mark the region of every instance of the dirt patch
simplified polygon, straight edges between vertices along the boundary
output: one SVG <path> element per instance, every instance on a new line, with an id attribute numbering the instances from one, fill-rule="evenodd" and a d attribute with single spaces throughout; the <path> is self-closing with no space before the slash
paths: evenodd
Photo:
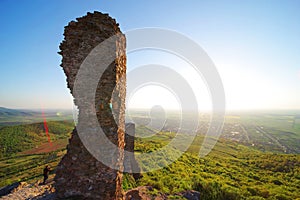
<path id="1" fill-rule="evenodd" d="M 45 143 L 37 147 L 36 148 L 21 152 L 22 155 L 35 154 L 47 153 L 50 152 L 61 149 L 66 148 L 66 147 L 68 143 L 68 139 L 59 139 L 61 140 L 57 140 L 50 143 Z"/>

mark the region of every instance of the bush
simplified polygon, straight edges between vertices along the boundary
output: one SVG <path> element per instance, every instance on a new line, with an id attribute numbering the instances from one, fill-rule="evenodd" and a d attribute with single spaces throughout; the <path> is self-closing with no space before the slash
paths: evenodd
<path id="1" fill-rule="evenodd" d="M 238 200 L 242 199 L 241 195 L 235 191 L 229 188 L 224 189 L 220 183 L 216 182 L 210 182 L 206 183 L 202 182 L 199 182 L 194 184 L 193 189 L 199 191 L 200 193 L 200 199 L 203 200 L 212 200 L 210 199 L 219 200 Z"/>
<path id="2" fill-rule="evenodd" d="M 290 198 L 285 195 L 281 194 L 278 194 L 274 197 L 278 200 L 289 200 Z"/>

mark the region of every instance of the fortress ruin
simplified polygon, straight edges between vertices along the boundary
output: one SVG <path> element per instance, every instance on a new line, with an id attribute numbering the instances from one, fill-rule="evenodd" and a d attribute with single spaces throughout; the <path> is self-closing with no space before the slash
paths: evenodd
<path id="1" fill-rule="evenodd" d="M 119 199 L 124 199 L 124 195 L 121 188 L 124 157 L 125 137 L 125 106 L 126 84 L 126 56 L 125 52 L 126 40 L 115 20 L 106 14 L 98 12 L 94 12 L 70 22 L 65 28 L 64 35 L 64 39 L 60 46 L 60 53 L 62 56 L 62 67 L 67 78 L 68 87 L 74 97 L 74 101 L 79 110 L 78 121 L 77 127 L 73 131 L 67 147 L 67 154 L 63 157 L 56 170 L 55 185 L 57 195 L 59 198 L 100 199 L 106 200 Z M 114 35 L 117 35 L 110 44 L 108 53 L 115 59 L 108 67 L 101 63 L 96 67 L 103 68 L 104 72 L 99 80 L 97 88 L 95 92 L 95 105 L 90 105 L 85 96 L 77 97 L 74 93 L 74 86 L 77 74 L 81 65 L 92 50 L 99 44 Z M 99 123 L 107 138 L 120 149 L 113 153 L 117 156 L 111 158 L 110 165 L 115 166 L 115 170 L 109 167 L 98 160 L 92 155 L 83 144 L 78 132 L 78 127 L 84 127 L 87 132 L 89 131 L 90 115 L 94 111 Z M 88 83 L 90 77 L 87 77 L 83 80 L 77 80 L 79 85 Z M 128 147 L 133 151 L 133 142 L 131 137 Z M 118 114 L 113 115 L 111 110 L 113 110 Z M 105 141 L 97 141 L 101 143 Z"/>

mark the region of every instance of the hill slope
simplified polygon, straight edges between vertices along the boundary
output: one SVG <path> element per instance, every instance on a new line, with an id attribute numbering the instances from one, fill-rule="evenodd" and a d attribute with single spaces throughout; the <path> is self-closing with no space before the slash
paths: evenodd
<path id="1" fill-rule="evenodd" d="M 43 122 L 45 118 L 50 121 L 58 121 L 69 120 L 73 120 L 73 115 L 72 110 L 44 110 L 46 111 L 38 110 L 34 110 L 22 109 L 12 109 L 1 107 L 0 108 L 0 127 L 7 126 L 13 126 L 23 124 L 28 124 L 40 122 Z"/>
<path id="2" fill-rule="evenodd" d="M 29 124 L 13 126 L 8 126 L 0 128 L 0 157 L 8 157 L 16 153 L 34 148 L 39 145 L 43 143 L 47 143 L 48 139 L 45 133 L 45 128 L 43 123 L 36 123 L 32 124 Z M 74 126 L 73 122 L 65 121 L 54 121 L 47 123 L 49 130 L 50 137 L 52 141 L 59 139 L 68 137 L 67 133 L 71 132 Z"/>
<path id="3" fill-rule="evenodd" d="M 195 190 L 200 192 L 200 199 L 230 200 L 231 199 L 295 199 L 300 198 L 300 154 L 286 154 L 264 153 L 253 148 L 242 145 L 238 143 L 223 139 L 219 140 L 215 147 L 205 158 L 198 158 L 199 146 L 203 140 L 203 136 L 197 136 L 187 152 L 182 155 L 179 159 L 170 165 L 159 170 L 153 171 L 144 174 L 142 179 L 135 181 L 129 174 L 125 175 L 124 187 L 126 190 L 134 187 L 147 185 L 155 188 L 151 193 L 161 194 L 159 193 L 167 194 L 169 198 L 180 199 L 179 193 L 188 190 Z M 138 153 L 152 152 L 159 149 L 171 140 L 170 133 L 160 133 L 155 136 L 143 139 L 139 139 L 135 146 Z M 147 170 L 151 169 L 157 162 L 164 162 L 178 150 L 174 149 L 173 151 L 167 152 L 151 159 L 147 158 L 138 160 L 142 169 Z"/>
<path id="4" fill-rule="evenodd" d="M 169 199 L 184 199 L 182 195 L 184 191 L 189 191 L 196 190 L 202 199 L 230 200 L 231 199 L 277 199 L 279 200 L 300 198 L 300 154 L 282 154 L 261 152 L 253 148 L 242 145 L 238 143 L 223 139 L 219 140 L 215 148 L 211 151 L 209 155 L 203 158 L 198 158 L 199 145 L 203 140 L 203 136 L 199 135 L 194 140 L 193 144 L 189 148 L 179 159 L 170 165 L 159 170 L 143 173 L 142 179 L 136 180 L 129 174 L 124 175 L 123 187 L 125 191 L 141 186 L 148 186 L 152 189 L 147 192 L 152 196 L 163 196 Z M 42 179 L 42 171 L 45 164 L 50 165 L 52 169 L 56 169 L 55 168 L 65 152 L 65 147 L 58 148 L 51 152 L 43 152 L 31 154 L 24 154 L 24 149 L 30 150 L 30 142 L 35 140 L 28 140 L 28 146 L 7 157 L 0 158 L 0 187 L 19 181 L 25 181 L 32 183 Z M 178 153 L 177 149 L 159 154 L 153 160 L 146 157 L 139 157 L 143 153 L 157 151 L 167 144 L 175 137 L 175 133 L 165 132 L 160 132 L 151 137 L 136 140 L 135 152 L 137 153 L 138 161 L 143 171 L 151 169 L 153 165 L 162 164 L 171 157 Z M 67 129 L 64 128 L 66 122 L 54 122 L 54 124 L 49 123 L 49 129 L 53 138 L 53 144 L 61 139 L 54 139 L 61 134 L 62 139 L 67 143 Z M 37 130 L 28 135 L 34 135 L 42 134 L 44 144 L 48 142 L 43 134 L 42 124 L 38 123 L 27 127 L 27 125 L 19 126 L 19 129 L 28 130 Z M 144 127 L 137 127 L 136 132 L 141 136 L 146 131 Z M 55 175 L 55 170 L 53 170 L 50 175 Z M 19 137 L 18 141 L 25 138 Z M 41 143 L 37 149 L 43 145 Z"/>
<path id="5" fill-rule="evenodd" d="M 11 109 L 2 107 L 0 107 L 0 117 L 2 118 L 6 117 L 19 116 L 31 116 L 35 114 L 36 114 L 36 112 L 24 110 Z"/>

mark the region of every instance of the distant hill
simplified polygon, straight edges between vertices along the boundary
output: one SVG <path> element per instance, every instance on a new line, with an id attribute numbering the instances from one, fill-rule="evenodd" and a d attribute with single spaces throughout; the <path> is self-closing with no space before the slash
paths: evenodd
<path id="1" fill-rule="evenodd" d="M 43 122 L 43 121 L 45 117 L 48 122 L 48 120 L 55 121 L 69 120 L 73 120 L 73 117 L 72 110 L 53 109 L 49 110 L 49 109 L 44 111 L 44 116 L 43 118 L 42 110 L 17 109 L 13 109 L 2 107 L 0 107 L 0 127 L 7 126 L 11 126 L 23 124 L 28 124 L 32 123 Z"/>
<path id="2" fill-rule="evenodd" d="M 22 116 L 32 116 L 36 114 L 38 113 L 33 111 L 28 110 L 12 109 L 7 108 L 3 107 L 0 107 L 0 117 L 5 117 Z"/>

